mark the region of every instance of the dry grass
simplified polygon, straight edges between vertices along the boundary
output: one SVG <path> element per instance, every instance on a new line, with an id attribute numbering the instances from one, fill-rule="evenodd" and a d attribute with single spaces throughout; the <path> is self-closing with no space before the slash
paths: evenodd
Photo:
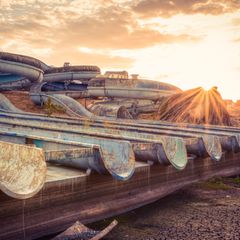
<path id="1" fill-rule="evenodd" d="M 6 92 L 2 92 L 16 107 L 23 111 L 33 113 L 43 114 L 49 116 L 57 116 L 55 117 L 62 116 L 67 116 L 64 110 L 63 112 L 62 109 L 56 107 L 52 104 L 48 105 L 45 105 L 45 107 L 38 106 L 33 103 L 30 97 L 28 92 L 20 91 L 4 91 Z"/>
<path id="2" fill-rule="evenodd" d="M 35 113 L 39 113 L 43 114 L 45 113 L 43 109 L 39 106 L 37 106 L 32 102 L 28 92 L 20 91 L 4 91 L 6 92 L 2 92 L 16 107 L 23 111 Z"/>
<path id="3" fill-rule="evenodd" d="M 231 106 L 228 106 L 228 110 L 230 114 L 232 119 L 233 119 L 233 125 L 239 127 L 240 127 L 240 106 L 239 104 L 235 104 Z"/>
<path id="4" fill-rule="evenodd" d="M 227 185 L 223 182 L 221 178 L 217 178 L 213 179 L 200 183 L 199 186 L 204 189 L 209 190 L 227 190 L 231 189 L 231 186 Z"/>
<path id="5" fill-rule="evenodd" d="M 164 99 L 164 100 L 159 103 L 159 109 L 156 115 L 156 119 L 161 120 L 177 122 L 183 122 L 199 124 L 205 124 L 224 125 L 231 126 L 233 123 L 227 110 L 226 105 L 216 87 L 206 92 L 203 88 L 197 88 L 173 95 Z"/>

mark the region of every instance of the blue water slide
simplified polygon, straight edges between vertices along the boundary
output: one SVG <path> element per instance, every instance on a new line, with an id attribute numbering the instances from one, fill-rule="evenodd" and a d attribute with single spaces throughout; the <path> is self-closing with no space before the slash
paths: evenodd
<path id="1" fill-rule="evenodd" d="M 13 88 L 25 83 L 25 84 L 33 82 L 40 82 L 43 80 L 43 76 L 44 70 L 48 70 L 48 66 L 40 61 L 36 59 L 26 56 L 8 53 L 4 52 L 0 52 L 0 87 L 6 88 L 8 87 Z"/>

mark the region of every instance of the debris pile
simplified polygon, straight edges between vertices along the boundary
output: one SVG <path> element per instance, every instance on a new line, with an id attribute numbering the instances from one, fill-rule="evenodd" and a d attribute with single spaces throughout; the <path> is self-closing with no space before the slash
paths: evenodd
<path id="1" fill-rule="evenodd" d="M 65 231 L 54 238 L 51 240 L 68 240 L 66 239 L 73 240 L 78 240 L 76 239 L 83 240 L 99 240 L 101 239 L 111 231 L 118 223 L 116 220 L 114 220 L 104 229 L 101 231 L 96 231 L 89 228 L 84 225 L 80 222 L 78 221 L 73 225 L 70 227 Z"/>
<path id="2" fill-rule="evenodd" d="M 176 122 L 183 122 L 199 124 L 203 124 L 224 125 L 231 126 L 232 124 L 231 118 L 227 110 L 226 105 L 216 87 L 214 87 L 207 91 L 200 87 L 193 89 L 189 90 L 179 93 L 173 95 L 165 98 L 159 104 L 158 111 L 156 115 L 156 119 L 161 120 Z"/>

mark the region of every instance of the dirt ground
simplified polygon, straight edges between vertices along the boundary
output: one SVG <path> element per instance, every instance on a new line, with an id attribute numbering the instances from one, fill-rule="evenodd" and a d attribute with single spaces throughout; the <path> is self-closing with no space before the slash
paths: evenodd
<path id="1" fill-rule="evenodd" d="M 44 114 L 45 113 L 43 109 L 39 106 L 37 106 L 32 102 L 28 93 L 29 92 L 17 91 L 4 91 L 6 92 L 2 92 L 16 107 L 24 111 L 28 112 Z"/>
<path id="2" fill-rule="evenodd" d="M 234 121 L 234 125 L 235 125 L 240 127 L 240 105 L 234 104 L 236 105 L 228 106 L 228 110 L 231 116 Z"/>
<path id="3" fill-rule="evenodd" d="M 174 193 L 151 204 L 142 207 L 130 212 L 91 224 L 86 225 L 94 230 L 100 230 L 106 227 L 114 219 L 118 220 L 118 225 L 102 240 L 213 240 L 240 240 L 240 177 L 233 177 L 231 178 L 225 178 L 213 179 L 208 181 L 195 184 Z M 55 236 L 40 238 L 39 240 L 50 240 Z"/>
<path id="4" fill-rule="evenodd" d="M 224 178 L 226 179 L 215 180 L 193 185 L 168 196 L 152 204 L 148 205 L 126 214 L 114 218 L 120 221 L 118 225 L 104 240 L 163 240 L 207 240 L 211 239 L 220 240 L 240 240 L 240 178 Z M 92 228 L 101 229 L 109 223 L 110 219 L 91 225 Z"/>
<path id="5" fill-rule="evenodd" d="M 23 111 L 32 113 L 36 113 L 40 114 L 49 115 L 48 109 L 45 107 L 35 105 L 32 101 L 30 97 L 28 92 L 20 91 L 4 91 L 6 92 L 2 92 L 16 107 Z M 59 117 L 68 117 L 68 116 L 65 112 L 59 111 L 53 109 L 53 110 L 50 115 L 52 116 Z M 91 101 L 83 99 L 80 99 L 76 101 L 78 101 L 84 106 L 88 106 L 91 102 Z"/>

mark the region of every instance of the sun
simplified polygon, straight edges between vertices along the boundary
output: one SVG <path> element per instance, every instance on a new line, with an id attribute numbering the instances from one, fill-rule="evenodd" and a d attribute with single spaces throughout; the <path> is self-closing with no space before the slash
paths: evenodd
<path id="1" fill-rule="evenodd" d="M 134 65 L 130 70 L 147 78 L 171 83 L 185 90 L 200 86 L 207 90 L 216 85 L 225 99 L 231 99 L 236 100 L 240 97 L 238 89 L 240 88 L 240 84 L 239 49 L 236 49 L 236 43 L 234 43 L 232 35 L 219 29 L 216 30 L 211 30 L 208 34 L 198 41 L 196 42 L 183 43 L 159 46 L 155 46 L 151 48 L 140 51 L 136 53 L 136 61 Z"/>

